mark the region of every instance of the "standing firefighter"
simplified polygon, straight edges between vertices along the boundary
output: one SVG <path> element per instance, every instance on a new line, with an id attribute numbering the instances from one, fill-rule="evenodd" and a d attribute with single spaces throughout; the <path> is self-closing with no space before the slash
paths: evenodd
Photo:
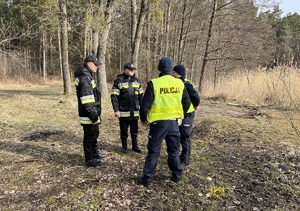
<path id="1" fill-rule="evenodd" d="M 195 110 L 199 110 L 200 98 L 198 92 L 194 89 L 193 85 L 189 80 L 185 78 L 186 76 L 186 70 L 184 66 L 179 64 L 180 65 L 176 65 L 173 69 L 173 76 L 180 79 L 184 82 L 185 88 L 187 89 L 191 102 L 189 109 L 184 117 L 182 121 L 182 123 L 179 128 L 180 130 L 180 140 L 182 148 L 180 156 L 181 164 L 182 166 L 186 166 L 190 165 L 191 151 L 191 141 L 190 139 L 192 126 L 194 121 L 195 115 Z"/>
<path id="2" fill-rule="evenodd" d="M 136 69 L 132 63 L 128 63 L 124 65 L 124 71 L 122 74 L 118 75 L 116 80 L 114 81 L 111 94 L 111 101 L 113 108 L 115 116 L 119 119 L 120 135 L 122 146 L 122 153 L 128 153 L 127 145 L 128 131 L 130 125 L 130 131 L 132 142 L 132 150 L 138 153 L 142 152 L 138 145 L 137 137 L 138 135 L 138 123 L 140 103 L 143 95 L 143 91 L 140 80 L 136 75 L 135 72 Z"/>
<path id="3" fill-rule="evenodd" d="M 98 151 L 97 143 L 97 139 L 99 135 L 99 126 L 101 119 L 100 117 L 101 113 L 101 95 L 100 91 L 96 88 L 96 84 L 94 80 L 94 75 L 97 71 L 100 63 L 92 56 L 87 56 L 84 61 L 84 65 L 78 68 L 75 72 L 75 83 L 78 102 L 78 110 L 80 123 L 83 127 L 84 133 L 83 143 L 83 147 L 85 158 L 85 165 L 89 167 L 95 167 L 99 166 L 103 164 L 102 162 L 97 160 L 105 157 L 106 156 Z"/>
<path id="4" fill-rule="evenodd" d="M 141 103 L 140 116 L 141 122 L 145 125 L 149 124 L 150 128 L 147 149 L 148 147 L 148 153 L 146 157 L 142 176 L 139 180 L 140 183 L 146 187 L 150 187 L 155 173 L 163 139 L 167 140 L 166 141 L 168 157 L 168 166 L 172 173 L 172 181 L 176 183 L 180 182 L 183 170 L 180 164 L 179 152 L 180 142 L 180 137 L 178 124 L 178 120 L 182 119 L 189 108 L 190 102 L 188 94 L 182 81 L 173 77 L 171 73 L 173 69 L 173 60 L 167 56 L 159 60 L 158 69 L 160 73 L 159 77 L 149 81 L 143 98 Z"/>

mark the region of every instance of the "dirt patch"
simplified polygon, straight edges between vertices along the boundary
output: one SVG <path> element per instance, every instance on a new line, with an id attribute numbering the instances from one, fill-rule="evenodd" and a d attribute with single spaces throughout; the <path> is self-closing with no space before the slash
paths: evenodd
<path id="1" fill-rule="evenodd" d="M 204 116 L 215 115 L 230 116 L 238 118 L 246 117 L 247 113 L 248 112 L 242 111 L 231 109 L 224 107 L 215 107 L 206 105 L 202 105 L 200 110 L 199 113 L 200 116 Z"/>

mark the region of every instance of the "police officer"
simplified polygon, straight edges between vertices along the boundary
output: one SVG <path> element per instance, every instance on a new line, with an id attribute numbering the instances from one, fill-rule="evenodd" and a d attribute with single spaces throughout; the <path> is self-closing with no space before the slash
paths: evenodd
<path id="1" fill-rule="evenodd" d="M 181 151 L 180 158 L 181 164 L 182 166 L 186 166 L 190 165 L 191 151 L 191 141 L 190 139 L 192 126 L 194 121 L 195 114 L 195 110 L 199 110 L 200 98 L 198 92 L 194 89 L 193 85 L 189 80 L 185 78 L 186 76 L 186 70 L 184 66 L 180 64 L 177 64 L 173 69 L 173 76 L 182 80 L 183 81 L 189 95 L 191 102 L 189 109 L 184 117 L 182 121 L 182 123 L 179 128 L 180 132 L 180 141 L 182 149 Z"/>
<path id="2" fill-rule="evenodd" d="M 83 127 L 84 133 L 83 143 L 83 147 L 85 158 L 85 165 L 88 167 L 95 167 L 99 166 L 103 164 L 102 162 L 97 160 L 106 156 L 98 151 L 97 143 L 97 139 L 99 135 L 99 129 L 101 110 L 101 95 L 100 91 L 96 88 L 96 84 L 94 80 L 94 74 L 98 69 L 99 63 L 94 56 L 88 55 L 84 60 L 84 65 L 78 68 L 75 72 L 75 81 L 76 91 L 78 102 L 78 110 L 80 123 Z"/>
<path id="3" fill-rule="evenodd" d="M 171 74 L 173 69 L 173 60 L 167 56 L 160 59 L 158 66 L 160 73 L 159 77 L 149 81 L 143 98 L 141 103 L 140 114 L 140 120 L 145 125 L 149 124 L 150 126 L 149 136 L 147 148 L 148 148 L 148 153 L 146 157 L 142 177 L 138 179 L 140 183 L 146 187 L 150 187 L 155 173 L 163 139 L 167 140 L 166 141 L 168 157 L 168 166 L 172 173 L 171 180 L 176 183 L 180 182 L 183 170 L 180 164 L 179 152 L 180 142 L 180 137 L 178 123 L 178 119 L 183 118 L 189 107 L 190 103 L 190 99 L 182 81 L 173 77 Z"/>
<path id="4" fill-rule="evenodd" d="M 122 145 L 122 153 L 128 153 L 127 145 L 128 131 L 130 125 L 130 131 L 132 142 L 132 150 L 138 153 L 142 152 L 138 145 L 137 137 L 138 135 L 138 127 L 139 109 L 141 100 L 143 95 L 143 91 L 141 83 L 135 72 L 136 69 L 132 63 L 128 63 L 124 65 L 124 71 L 122 74 L 118 75 L 116 80 L 114 81 L 111 94 L 111 101 L 115 115 L 119 119 L 120 133 L 120 137 Z"/>

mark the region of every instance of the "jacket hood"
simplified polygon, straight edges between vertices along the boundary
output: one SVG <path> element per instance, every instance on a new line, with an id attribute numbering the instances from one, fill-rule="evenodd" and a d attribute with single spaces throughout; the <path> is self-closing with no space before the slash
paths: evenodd
<path id="1" fill-rule="evenodd" d="M 84 66 L 79 67 L 75 72 L 74 75 L 76 77 L 78 77 L 83 75 L 92 76 L 92 72 L 88 70 L 88 68 Z"/>

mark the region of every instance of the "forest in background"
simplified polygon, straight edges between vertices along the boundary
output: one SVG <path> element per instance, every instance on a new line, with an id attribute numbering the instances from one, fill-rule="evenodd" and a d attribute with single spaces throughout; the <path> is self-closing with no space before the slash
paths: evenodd
<path id="1" fill-rule="evenodd" d="M 256 210 L 299 210 L 300 198 L 299 178 L 300 174 L 299 77 L 299 14 L 289 14 L 282 18 L 280 9 L 269 0 L 254 1 L 244 0 L 110 0 L 0 0 L 0 136 L 0 182 L 0 210 Z M 131 60 L 138 68 L 138 73 L 143 82 L 158 75 L 157 64 L 160 56 L 171 56 L 176 63 L 183 63 L 189 69 L 188 76 L 199 90 L 202 98 L 201 109 L 197 111 L 192 134 L 193 144 L 192 156 L 193 162 L 185 171 L 182 183 L 175 185 L 169 178 L 166 149 L 163 147 L 153 188 L 148 190 L 137 183 L 137 178 L 141 175 L 147 148 L 148 129 L 142 127 L 138 138 L 144 154 L 128 153 L 125 157 L 120 151 L 118 120 L 114 117 L 108 94 L 103 97 L 103 121 L 99 138 L 100 146 L 108 155 L 100 169 L 84 168 L 82 153 L 82 131 L 77 120 L 77 100 L 75 95 L 70 93 L 74 88 L 72 74 L 87 54 L 95 54 L 102 63 L 97 76 L 103 94 L 108 91 L 110 82 L 123 68 L 124 63 Z M 42 87 L 33 83 L 45 82 Z"/>
<path id="2" fill-rule="evenodd" d="M 137 66 L 137 73 L 143 82 L 157 76 L 157 62 L 163 56 L 169 56 L 173 58 L 175 63 L 183 63 L 188 69 L 188 77 L 201 92 L 206 83 L 213 83 L 216 88 L 220 82 L 231 77 L 232 73 L 238 71 L 245 74 L 252 73 L 262 68 L 272 71 L 275 66 L 288 66 L 297 68 L 299 66 L 300 18 L 299 14 L 291 14 L 281 17 L 282 11 L 272 0 L 230 0 L 207 0 L 203 1 L 189 0 L 85 0 L 0 0 L 0 60 L 1 64 L 0 79 L 23 79 L 35 81 L 38 77 L 44 79 L 55 76 L 64 80 L 64 94 L 72 93 L 73 79 L 72 74 L 77 67 L 82 64 L 84 57 L 89 54 L 95 55 L 101 62 L 97 78 L 101 91 L 105 96 L 108 92 L 107 85 L 123 68 L 124 63 L 131 61 Z"/>

